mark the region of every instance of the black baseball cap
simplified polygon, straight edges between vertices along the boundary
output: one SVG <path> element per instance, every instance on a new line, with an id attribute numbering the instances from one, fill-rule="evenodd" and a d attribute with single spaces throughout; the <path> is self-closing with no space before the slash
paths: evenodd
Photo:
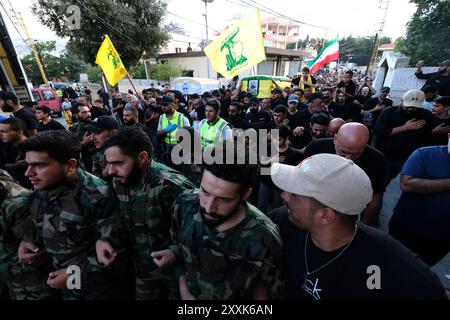
<path id="1" fill-rule="evenodd" d="M 114 117 L 105 115 L 103 115 L 96 118 L 87 125 L 86 128 L 87 130 L 95 133 L 99 133 L 105 130 L 119 129 L 119 124 L 115 119 Z"/>

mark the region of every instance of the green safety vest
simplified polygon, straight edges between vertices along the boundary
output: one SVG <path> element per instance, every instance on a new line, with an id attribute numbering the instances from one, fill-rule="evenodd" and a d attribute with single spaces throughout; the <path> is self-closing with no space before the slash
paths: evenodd
<path id="1" fill-rule="evenodd" d="M 184 127 L 184 124 L 183 115 L 176 111 L 175 111 L 171 119 L 169 121 L 167 118 L 166 114 L 163 114 L 162 119 L 161 125 L 161 129 L 163 130 L 168 126 L 171 124 L 177 124 L 177 129 L 171 132 L 166 134 L 164 141 L 166 142 L 166 144 L 172 145 L 176 145 L 178 142 L 176 138 L 176 133 L 178 129 Z"/>
<path id="2" fill-rule="evenodd" d="M 63 95 L 63 94 L 62 90 L 56 90 L 55 92 L 58 97 L 62 97 Z"/>
<path id="3" fill-rule="evenodd" d="M 202 146 L 205 147 L 216 141 L 221 141 L 223 137 L 222 135 L 225 128 L 228 124 L 228 122 L 221 118 L 218 119 L 214 125 L 212 125 L 208 124 L 207 119 L 203 119 L 199 124 L 201 137 L 202 139 Z"/>

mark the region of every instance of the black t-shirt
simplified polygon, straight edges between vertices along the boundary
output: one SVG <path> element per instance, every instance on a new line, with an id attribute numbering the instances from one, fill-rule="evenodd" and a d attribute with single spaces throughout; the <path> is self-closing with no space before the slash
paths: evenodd
<path id="1" fill-rule="evenodd" d="M 16 164 L 16 159 L 24 160 L 26 155 L 17 148 L 16 144 L 10 143 L 2 143 L 0 146 L 3 149 L 1 150 L 3 154 L 2 159 L 3 163 L 2 164 L 4 169 L 9 172 L 14 179 L 22 186 L 28 189 L 32 189 L 32 186 L 29 180 L 25 175 L 27 168 L 29 167 L 25 164 L 18 166 Z"/>
<path id="2" fill-rule="evenodd" d="M 330 113 L 333 117 L 336 117 L 341 118 L 346 121 L 348 120 L 352 120 L 354 116 L 356 106 L 354 106 L 352 102 L 347 102 L 343 104 L 338 104 L 330 105 L 328 109 Z"/>
<path id="3" fill-rule="evenodd" d="M 448 134 L 446 133 L 443 133 L 439 134 L 432 134 L 431 143 L 431 145 L 447 145 L 448 143 Z M 432 120 L 432 128 L 434 128 L 442 124 L 444 124 L 444 126 L 450 126 L 450 118 L 445 119 L 441 119 L 433 115 Z"/>
<path id="4" fill-rule="evenodd" d="M 356 84 L 352 81 L 354 80 L 351 80 L 347 83 L 343 82 L 345 81 L 340 81 L 338 85 L 338 88 L 340 88 L 344 87 L 346 92 L 347 93 L 351 95 L 355 95 L 356 91 Z"/>
<path id="5" fill-rule="evenodd" d="M 362 155 L 355 162 L 368 176 L 371 181 L 372 187 L 374 193 L 380 193 L 384 192 L 386 187 L 387 167 L 388 166 L 386 157 L 382 153 L 371 146 L 367 145 Z M 334 145 L 333 138 L 326 138 L 312 141 L 305 149 L 304 157 L 306 158 L 321 153 L 336 154 L 336 150 Z"/>
<path id="6" fill-rule="evenodd" d="M 431 144 L 432 117 L 432 113 L 426 109 L 420 108 L 413 114 L 406 113 L 398 106 L 394 107 L 389 107 L 383 110 L 378 119 L 374 132 L 376 138 L 375 141 L 375 147 L 382 152 L 387 158 L 390 161 L 403 163 L 415 149 Z M 393 129 L 402 126 L 410 119 L 425 120 L 426 122 L 425 126 L 419 129 L 406 131 L 393 136 L 389 136 Z"/>
<path id="7" fill-rule="evenodd" d="M 99 108 L 95 106 L 92 106 L 90 110 L 91 115 L 91 119 L 93 120 L 100 116 L 105 115 L 110 115 L 110 113 L 108 109 L 104 108 Z"/>
<path id="8" fill-rule="evenodd" d="M 311 118 L 313 114 L 309 112 L 308 108 L 305 109 L 300 111 L 298 111 L 292 115 L 288 113 L 287 115 L 288 123 L 290 127 L 292 130 L 299 126 L 304 126 L 302 127 L 308 128 L 309 127 Z"/>
<path id="9" fill-rule="evenodd" d="M 293 134 L 290 135 L 289 140 L 291 143 L 292 147 L 296 148 L 297 149 L 302 149 L 308 145 L 312 140 L 313 142 L 313 137 L 310 129 L 305 129 L 302 135 L 300 136 L 296 136 Z"/>
<path id="10" fill-rule="evenodd" d="M 287 107 L 287 103 L 286 99 L 285 99 L 282 97 L 276 100 L 272 100 L 271 103 L 271 107 L 269 107 L 273 110 L 276 106 L 281 105 L 283 105 Z"/>
<path id="11" fill-rule="evenodd" d="M 369 99 L 364 105 L 363 110 L 370 110 L 376 107 L 380 102 L 380 101 L 378 97 L 376 97 Z M 382 111 L 382 110 L 378 111 L 375 111 L 371 112 L 373 117 L 373 119 L 370 123 L 375 124 L 378 118 Z M 385 108 L 390 107 L 393 105 L 393 101 L 391 99 L 387 98 L 383 101 L 383 105 L 385 105 Z"/>
<path id="12" fill-rule="evenodd" d="M 269 215 L 278 226 L 283 243 L 282 271 L 286 286 L 287 299 L 344 300 L 421 299 L 447 300 L 445 291 L 438 277 L 414 254 L 385 232 L 359 223 L 358 228 L 352 243 L 343 251 L 344 247 L 332 252 L 325 252 L 315 245 L 306 232 L 296 227 L 289 221 L 287 208 L 283 207 L 272 211 Z M 336 257 L 336 259 L 320 270 L 313 272 Z M 307 262 L 310 274 L 305 282 Z M 305 243 L 307 239 L 306 252 Z"/>
<path id="13" fill-rule="evenodd" d="M 38 132 L 53 130 L 65 130 L 66 128 L 61 124 L 58 121 L 51 119 L 49 123 L 45 124 L 44 124 L 41 122 L 39 122 L 38 128 Z"/>
<path id="14" fill-rule="evenodd" d="M 25 122 L 27 129 L 28 130 L 37 129 L 38 127 L 38 121 L 34 113 L 30 110 L 25 107 L 23 107 L 23 108 L 13 113 L 14 117 L 15 117 L 19 118 Z"/>
<path id="15" fill-rule="evenodd" d="M 228 121 L 232 128 L 239 129 L 247 130 L 249 128 L 249 124 L 240 116 L 239 116 L 235 118 L 229 118 Z"/>
<path id="16" fill-rule="evenodd" d="M 438 89 L 438 95 L 443 96 L 450 96 L 450 75 L 445 76 L 437 72 L 432 73 L 424 74 L 421 72 L 415 74 L 418 79 L 425 79 L 427 80 L 422 88 L 422 91 L 425 86 L 429 85 L 433 85 L 437 87 Z"/>
<path id="17" fill-rule="evenodd" d="M 249 112 L 245 115 L 245 119 L 247 122 L 250 128 L 256 129 L 268 129 L 272 127 L 272 121 L 271 117 L 269 113 L 261 110 L 256 113 Z"/>

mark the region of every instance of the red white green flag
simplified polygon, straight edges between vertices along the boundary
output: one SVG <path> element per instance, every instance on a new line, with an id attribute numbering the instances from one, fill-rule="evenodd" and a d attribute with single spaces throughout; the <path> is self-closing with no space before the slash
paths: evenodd
<path id="1" fill-rule="evenodd" d="M 310 73 L 313 73 L 322 68 L 322 67 L 330 62 L 334 61 L 339 60 L 339 43 L 338 38 L 335 39 L 327 43 L 325 46 L 314 59 L 307 64 L 310 69 Z"/>

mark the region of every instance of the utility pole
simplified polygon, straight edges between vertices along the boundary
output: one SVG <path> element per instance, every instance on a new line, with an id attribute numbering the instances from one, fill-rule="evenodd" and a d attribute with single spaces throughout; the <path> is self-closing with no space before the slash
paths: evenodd
<path id="1" fill-rule="evenodd" d="M 20 19 L 20 23 L 22 27 L 26 34 L 29 45 L 32 50 L 35 59 L 42 77 L 46 86 L 49 86 L 48 80 L 45 74 L 45 72 L 42 64 L 36 47 L 29 33 L 22 15 L 19 11 L 18 15 Z M 14 14 L 16 14 L 14 10 Z"/>
<path id="2" fill-rule="evenodd" d="M 206 33 L 206 41 L 205 46 L 207 46 L 209 41 L 208 36 L 208 27 L 207 10 L 207 4 L 210 3 L 211 3 L 215 0 L 200 0 L 205 3 L 205 10 L 204 17 L 205 15 Z M 206 61 L 207 65 L 207 75 L 209 79 L 210 77 L 210 70 L 209 61 L 207 57 Z"/>
<path id="3" fill-rule="evenodd" d="M 379 9 L 383 10 L 383 15 L 379 27 L 376 31 L 375 37 L 374 39 L 374 43 L 370 60 L 366 70 L 366 76 L 370 75 L 372 74 L 374 65 L 376 61 L 378 49 L 380 45 L 381 37 L 382 32 L 383 32 L 386 19 L 389 6 L 390 2 L 390 0 L 379 0 Z"/>

